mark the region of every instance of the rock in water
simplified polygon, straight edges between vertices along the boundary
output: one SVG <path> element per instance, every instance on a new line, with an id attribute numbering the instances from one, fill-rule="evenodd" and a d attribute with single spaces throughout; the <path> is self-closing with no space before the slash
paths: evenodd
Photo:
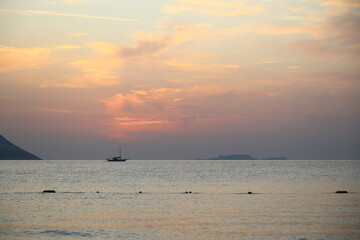
<path id="1" fill-rule="evenodd" d="M 56 191 L 54 190 L 44 190 L 43 193 L 56 193 Z"/>
<path id="2" fill-rule="evenodd" d="M 349 192 L 345 190 L 339 190 L 334 193 L 341 194 L 345 194 Z"/>
<path id="3" fill-rule="evenodd" d="M 26 151 L 15 145 L 9 141 L 4 137 L 1 134 L 0 137 L 0 160 L 41 160 L 40 158 Z"/>

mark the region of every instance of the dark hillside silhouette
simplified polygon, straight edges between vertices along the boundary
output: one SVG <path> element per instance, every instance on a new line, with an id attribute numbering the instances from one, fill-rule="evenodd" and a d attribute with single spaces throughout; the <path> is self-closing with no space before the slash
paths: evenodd
<path id="1" fill-rule="evenodd" d="M 0 160 L 41 160 L 40 158 L 26 151 L 15 145 L 9 141 L 4 137 L 0 134 Z"/>

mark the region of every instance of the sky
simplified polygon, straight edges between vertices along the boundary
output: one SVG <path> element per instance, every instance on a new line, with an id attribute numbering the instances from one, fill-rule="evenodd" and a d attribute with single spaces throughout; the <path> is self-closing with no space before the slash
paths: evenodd
<path id="1" fill-rule="evenodd" d="M 103 159 L 116 155 L 118 146 L 122 146 L 124 154 L 132 159 L 191 159 L 213 157 L 223 154 L 250 154 L 256 158 L 284 156 L 290 159 L 360 159 L 360 58 L 360 0 L 352 0 L 125 0 L 0 0 L 0 133 L 12 142 L 44 159 Z"/>

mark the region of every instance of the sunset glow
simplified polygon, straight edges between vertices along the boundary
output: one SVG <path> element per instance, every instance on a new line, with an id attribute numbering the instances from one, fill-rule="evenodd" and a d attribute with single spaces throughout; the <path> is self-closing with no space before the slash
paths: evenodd
<path id="1" fill-rule="evenodd" d="M 360 158 L 360 151 L 356 146 L 360 139 L 359 123 L 360 117 L 359 99 L 360 39 L 358 28 L 360 24 L 360 1 L 342 0 L 263 1 L 247 0 L 164 0 L 145 1 L 35 0 L 5 0 L 0 2 L 0 18 L 2 33 L 0 37 L 0 124 L 2 135 L 18 138 L 21 144 L 47 158 L 55 158 L 50 146 L 70 142 L 75 145 L 83 139 L 93 139 L 92 146 L 105 145 L 109 143 L 127 145 L 131 151 L 146 146 L 161 150 L 163 144 L 182 145 L 154 158 L 188 158 L 241 151 L 258 155 L 286 155 L 290 158 Z M 49 140 L 48 151 L 30 139 Z M 135 158 L 145 158 L 146 154 L 140 149 Z M 182 149 L 191 146 L 191 150 L 183 154 Z M 71 158 L 71 154 L 62 157 Z"/>

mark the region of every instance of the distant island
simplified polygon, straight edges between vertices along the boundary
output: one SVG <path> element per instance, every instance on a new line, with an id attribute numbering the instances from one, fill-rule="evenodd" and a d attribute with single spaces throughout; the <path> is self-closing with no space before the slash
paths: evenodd
<path id="1" fill-rule="evenodd" d="M 282 156 L 283 157 L 272 157 L 260 159 L 257 159 L 252 156 L 248 154 L 232 154 L 230 155 L 219 155 L 219 156 L 214 158 L 198 159 L 196 160 L 287 160 L 287 158 Z"/>
<path id="2" fill-rule="evenodd" d="M 41 159 L 33 154 L 26 151 L 7 140 L 6 138 L 1 135 L 0 136 L 0 160 L 41 160 Z"/>

